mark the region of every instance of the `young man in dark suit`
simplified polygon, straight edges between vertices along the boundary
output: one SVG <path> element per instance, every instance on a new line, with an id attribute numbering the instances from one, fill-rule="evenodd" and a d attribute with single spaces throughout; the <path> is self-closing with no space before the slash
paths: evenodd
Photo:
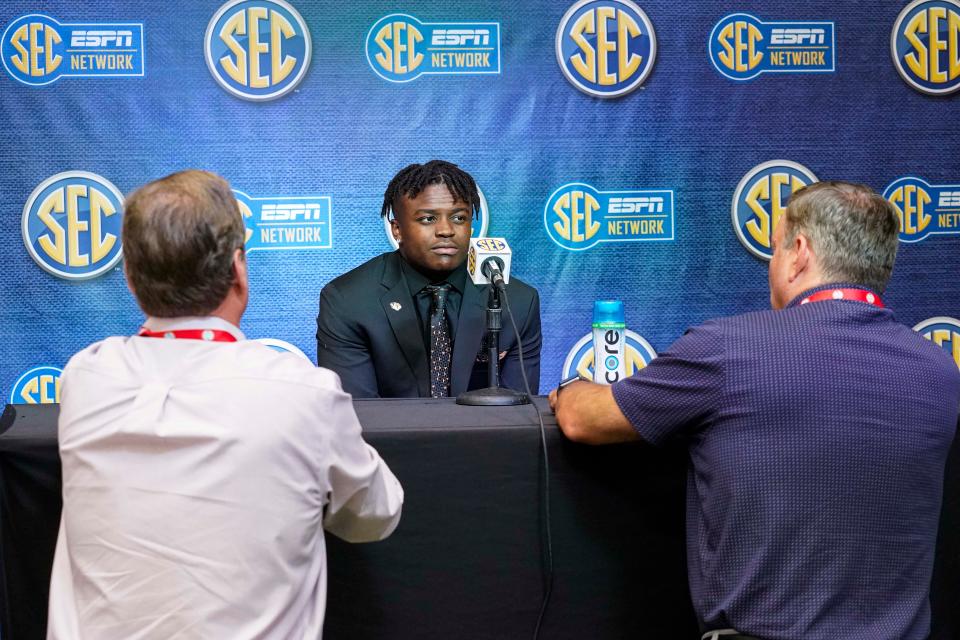
<path id="1" fill-rule="evenodd" d="M 321 292 L 317 334 L 318 364 L 339 374 L 344 390 L 357 397 L 445 397 L 487 386 L 487 364 L 483 343 L 485 328 L 486 288 L 472 284 L 465 267 L 472 220 L 480 209 L 480 197 L 472 177 L 452 163 L 436 160 L 407 166 L 392 179 L 385 192 L 381 216 L 390 216 L 391 231 L 400 249 L 376 257 L 328 283 Z M 512 276 L 507 291 L 522 343 L 524 364 L 532 393 L 538 392 L 541 339 L 538 292 L 533 288 Z M 500 338 L 501 384 L 519 391 L 525 391 L 520 367 L 518 340 L 506 316 Z"/>

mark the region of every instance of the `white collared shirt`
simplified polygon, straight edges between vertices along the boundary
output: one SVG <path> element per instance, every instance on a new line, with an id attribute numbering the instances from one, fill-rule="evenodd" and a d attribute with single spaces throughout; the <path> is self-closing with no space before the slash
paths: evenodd
<path id="1" fill-rule="evenodd" d="M 401 486 L 374 449 L 364 442 L 350 396 L 342 391 L 337 375 L 294 356 L 245 339 L 237 327 L 218 318 L 147 319 L 148 330 L 219 329 L 237 337 L 237 342 L 114 336 L 87 348 L 72 358 L 63 372 L 59 430 L 64 506 L 51 581 L 48 639 L 214 638 L 320 638 L 326 599 L 325 529 L 351 542 L 386 538 L 398 524 L 403 498 Z"/>

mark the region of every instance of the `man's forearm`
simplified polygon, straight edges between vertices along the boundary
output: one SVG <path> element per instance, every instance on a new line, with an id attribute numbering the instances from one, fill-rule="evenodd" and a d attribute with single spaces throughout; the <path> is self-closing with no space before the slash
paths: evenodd
<path id="1" fill-rule="evenodd" d="M 560 428 L 569 439 L 589 444 L 604 444 L 639 440 L 639 436 L 622 412 L 614 399 L 610 386 L 581 381 L 550 393 L 550 403 L 555 412 Z"/>

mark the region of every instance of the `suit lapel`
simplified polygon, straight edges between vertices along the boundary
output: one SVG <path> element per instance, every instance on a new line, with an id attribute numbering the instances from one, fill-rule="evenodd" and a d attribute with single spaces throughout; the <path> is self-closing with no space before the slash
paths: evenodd
<path id="1" fill-rule="evenodd" d="M 451 372 L 451 395 L 456 396 L 467 390 L 473 368 L 480 349 L 485 327 L 486 287 L 477 286 L 467 279 L 461 305 L 452 357 Z"/>
<path id="2" fill-rule="evenodd" d="M 388 257 L 381 285 L 387 289 L 380 297 L 380 302 L 401 351 L 412 371 L 421 397 L 430 397 L 430 376 L 423 336 L 409 288 L 400 268 L 398 254 L 394 253 Z"/>

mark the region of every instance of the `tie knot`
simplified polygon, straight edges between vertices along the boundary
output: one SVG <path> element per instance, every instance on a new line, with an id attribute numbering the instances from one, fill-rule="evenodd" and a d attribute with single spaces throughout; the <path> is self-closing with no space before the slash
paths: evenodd
<path id="1" fill-rule="evenodd" d="M 436 285 L 428 285 L 423 289 L 432 296 L 433 305 L 436 307 L 442 307 L 449 292 L 451 285 L 447 282 Z"/>

